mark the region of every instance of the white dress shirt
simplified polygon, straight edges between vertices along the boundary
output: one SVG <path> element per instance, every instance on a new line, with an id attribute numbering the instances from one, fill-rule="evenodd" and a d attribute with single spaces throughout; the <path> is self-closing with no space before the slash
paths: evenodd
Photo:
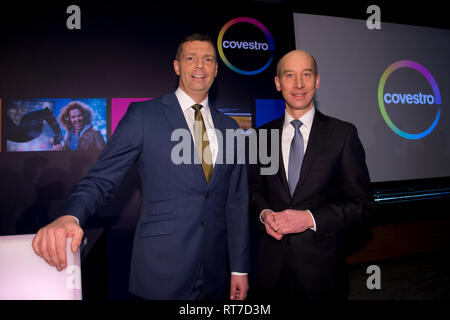
<path id="1" fill-rule="evenodd" d="M 214 166 L 216 162 L 218 153 L 218 143 L 217 136 L 211 114 L 207 97 L 205 100 L 200 103 L 203 106 L 200 110 L 204 121 L 207 134 L 212 157 L 213 165 Z M 194 136 L 194 129 L 193 129 L 195 118 L 195 110 L 191 107 L 197 103 L 180 88 L 174 91 L 182 110 L 191 133 L 192 137 Z M 195 146 L 195 139 L 193 139 L 194 143 Z"/>
<path id="2" fill-rule="evenodd" d="M 282 136 L 281 140 L 282 146 L 282 152 L 283 164 L 285 169 L 286 179 L 288 179 L 289 157 L 290 153 L 290 149 L 291 143 L 294 137 L 295 131 L 294 127 L 291 125 L 291 121 L 295 119 L 286 112 L 285 113 L 284 121 L 282 129 Z M 312 125 L 315 113 L 315 107 L 314 107 L 299 119 L 302 123 L 300 127 L 300 131 L 302 135 L 304 144 L 304 152 L 306 153 L 308 143 Z M 310 210 L 305 210 L 311 215 L 314 225 L 314 227 L 310 229 L 316 232 L 316 225 L 314 217 Z M 260 219 L 262 223 L 261 215 L 266 211 L 271 209 L 263 209 L 260 215 Z"/>

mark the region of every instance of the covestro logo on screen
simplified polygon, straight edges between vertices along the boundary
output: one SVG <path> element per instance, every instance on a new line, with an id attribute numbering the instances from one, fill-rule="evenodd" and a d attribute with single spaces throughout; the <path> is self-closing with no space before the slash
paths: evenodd
<path id="1" fill-rule="evenodd" d="M 220 31 L 218 36 L 217 43 L 218 53 L 225 65 L 235 72 L 244 75 L 255 75 L 265 70 L 270 65 L 273 60 L 275 47 L 273 38 L 269 30 L 260 22 L 252 18 L 246 17 L 238 17 L 227 22 Z"/>
<path id="2" fill-rule="evenodd" d="M 378 101 L 381 113 L 389 128 L 401 137 L 412 140 L 423 138 L 432 132 L 435 128 L 439 120 L 441 112 L 441 98 L 439 88 L 435 80 L 429 71 L 422 65 L 414 61 L 408 60 L 401 60 L 390 65 L 384 72 L 380 79 L 378 89 Z M 408 132 L 399 128 L 393 121 L 388 113 L 386 105 L 391 107 L 390 111 L 397 111 L 397 118 L 399 111 L 392 108 L 398 106 L 409 106 L 424 107 L 427 114 L 433 113 L 431 125 L 427 125 L 427 128 L 418 132 Z M 429 85 L 428 88 L 403 88 L 401 92 L 399 89 L 395 90 L 395 85 L 391 85 L 389 90 L 386 87 L 387 80 L 390 79 L 394 72 L 403 68 L 409 68 L 418 71 L 424 77 Z M 412 113 L 417 112 L 417 110 L 405 109 L 400 117 L 404 121 L 408 122 L 408 117 L 413 117 Z M 430 85 L 433 92 L 422 92 L 429 88 Z M 426 118 L 418 114 L 415 118 Z M 423 108 L 419 110 L 424 112 Z"/>

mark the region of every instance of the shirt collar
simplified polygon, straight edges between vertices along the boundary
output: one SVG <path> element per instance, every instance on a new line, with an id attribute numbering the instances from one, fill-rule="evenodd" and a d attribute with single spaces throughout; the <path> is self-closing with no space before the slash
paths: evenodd
<path id="1" fill-rule="evenodd" d="M 315 107 L 313 106 L 311 110 L 310 110 L 300 118 L 297 120 L 300 120 L 305 127 L 309 129 L 311 128 L 315 113 Z M 294 118 L 290 116 L 286 111 L 285 114 L 283 128 L 284 129 L 289 126 L 291 121 L 295 119 Z"/>
<path id="2" fill-rule="evenodd" d="M 185 93 L 179 86 L 175 92 L 175 94 L 181 107 L 183 112 L 187 111 L 187 110 L 197 103 L 186 93 Z M 208 97 L 205 97 L 207 98 L 200 103 L 203 107 L 207 109 L 209 108 Z"/>

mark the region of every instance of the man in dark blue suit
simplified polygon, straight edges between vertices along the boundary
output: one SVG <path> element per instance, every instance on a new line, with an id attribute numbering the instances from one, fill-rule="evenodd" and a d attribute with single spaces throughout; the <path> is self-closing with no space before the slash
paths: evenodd
<path id="1" fill-rule="evenodd" d="M 222 159 L 227 159 L 225 150 L 220 150 L 220 136 L 225 136 L 226 129 L 238 129 L 236 122 L 222 114 L 208 103 L 208 92 L 217 74 L 216 52 L 211 37 L 195 34 L 183 40 L 178 49 L 173 68 L 179 77 L 179 86 L 176 91 L 154 100 L 131 104 L 97 162 L 72 190 L 64 203 L 61 217 L 38 231 L 33 243 L 35 252 L 60 271 L 66 267 L 65 247 L 67 238 L 72 237 L 71 250 L 76 251 L 81 242 L 83 232 L 81 227 L 97 208 L 116 193 L 123 177 L 131 165 L 135 164 L 140 174 L 142 186 L 142 210 L 135 232 L 130 277 L 130 291 L 136 295 L 151 299 L 214 299 L 223 297 L 231 272 L 230 299 L 245 299 L 248 288 L 248 189 L 245 165 L 235 163 L 223 163 Z M 180 164 L 174 160 L 174 148 L 179 142 L 172 137 L 175 130 L 187 132 L 190 139 L 184 152 L 192 150 L 191 159 Z"/>

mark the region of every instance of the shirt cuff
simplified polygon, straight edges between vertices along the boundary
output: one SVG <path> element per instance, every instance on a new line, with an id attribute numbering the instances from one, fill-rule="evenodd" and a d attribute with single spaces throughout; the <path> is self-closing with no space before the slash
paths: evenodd
<path id="1" fill-rule="evenodd" d="M 248 275 L 248 273 L 233 272 L 231 272 L 231 275 Z"/>
<path id="2" fill-rule="evenodd" d="M 263 209 L 260 214 L 259 217 L 259 218 L 262 224 L 263 223 L 264 225 L 264 222 L 262 218 L 263 213 L 267 211 L 270 212 L 274 212 L 270 209 Z"/>
<path id="3" fill-rule="evenodd" d="M 304 210 L 307 211 L 309 213 L 312 218 L 314 226 L 311 228 L 310 229 L 316 232 L 317 231 L 316 224 L 314 217 L 310 210 Z"/>
<path id="4" fill-rule="evenodd" d="M 79 220 L 79 219 L 74 216 L 70 216 L 73 217 L 76 221 L 78 225 L 80 225 Z"/>

